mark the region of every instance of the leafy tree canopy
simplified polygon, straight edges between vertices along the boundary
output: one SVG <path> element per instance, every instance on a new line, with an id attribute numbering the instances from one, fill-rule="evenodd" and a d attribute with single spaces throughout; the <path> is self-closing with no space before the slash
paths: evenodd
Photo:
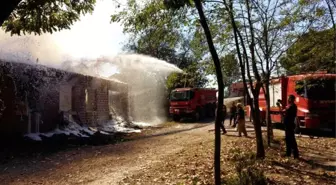
<path id="1" fill-rule="evenodd" d="M 206 41 L 201 45 L 199 41 L 203 39 L 202 30 L 198 30 L 191 26 L 197 23 L 193 17 L 194 12 L 184 8 L 175 11 L 166 9 L 163 1 L 148 1 L 144 4 L 138 4 L 133 0 L 128 0 L 126 7 L 118 13 L 113 15 L 111 21 L 114 22 L 120 22 L 124 27 L 124 32 L 130 35 L 128 42 L 125 46 L 125 50 L 153 56 L 176 65 L 187 73 L 187 79 L 186 86 L 201 87 L 205 85 L 207 81 L 206 76 L 207 75 L 198 62 L 202 59 L 207 48 Z M 186 76 L 181 74 L 173 74 L 168 78 L 167 87 L 169 90 L 173 88 L 183 86 Z"/>
<path id="2" fill-rule="evenodd" d="M 10 15 L 8 19 L 4 23 L 2 26 L 5 30 L 7 32 L 18 35 L 28 33 L 42 34 L 43 33 L 51 33 L 65 29 L 69 29 L 72 24 L 80 19 L 80 15 L 93 12 L 93 11 L 96 0 L 22 0 Z"/>
<path id="3" fill-rule="evenodd" d="M 202 60 L 209 53 L 207 44 L 201 24 L 200 26 L 198 15 L 195 8 L 191 8 L 187 6 L 182 6 L 185 2 L 180 5 L 178 1 L 165 1 L 149 0 L 142 4 L 138 3 L 134 0 L 128 0 L 126 6 L 118 13 L 111 16 L 111 21 L 121 23 L 124 27 L 124 33 L 131 35 L 131 40 L 137 40 L 145 35 L 151 35 L 151 41 L 155 43 L 156 42 L 163 43 L 178 51 L 183 50 L 187 47 L 188 49 L 188 53 L 194 56 L 198 60 Z M 219 51 L 223 51 L 223 46 L 228 44 L 224 44 L 229 36 L 226 31 L 230 28 L 225 24 L 223 24 L 223 11 L 218 8 L 218 4 L 210 4 L 206 6 L 205 12 L 210 17 L 208 18 L 215 21 L 209 22 L 209 26 L 213 35 L 215 43 L 219 50 Z M 168 3 L 176 3 L 178 4 L 176 9 L 167 9 L 166 4 Z"/>
<path id="4" fill-rule="evenodd" d="M 208 81 L 205 75 L 203 65 L 199 63 L 194 62 L 184 69 L 184 73 L 173 73 L 169 76 L 168 77 L 166 82 L 166 86 L 169 91 L 175 88 L 190 87 L 204 87 L 207 83 Z"/>
<path id="5" fill-rule="evenodd" d="M 297 74 L 307 72 L 311 72 L 319 70 L 327 70 L 331 72 L 335 73 L 335 62 L 336 60 L 333 54 L 333 46 L 334 42 L 332 38 L 334 38 L 334 33 L 332 29 L 327 29 L 329 30 L 317 31 L 312 30 L 305 34 L 299 38 L 296 43 L 291 46 L 288 50 L 285 56 L 280 60 L 282 67 L 286 70 L 288 74 Z"/>
<path id="6" fill-rule="evenodd" d="M 201 27 L 196 9 L 187 6 L 183 3 L 172 9 L 166 7 L 168 3 L 179 3 L 171 1 L 162 1 L 150 0 L 143 4 L 136 3 L 134 0 L 128 0 L 126 6 L 119 13 L 112 15 L 111 22 L 120 22 L 124 27 L 124 32 L 131 35 L 130 39 L 126 47 L 129 50 L 144 54 L 147 54 L 167 61 L 174 64 L 183 69 L 187 72 L 189 81 L 186 86 L 200 86 L 205 85 L 206 74 L 214 74 L 214 70 L 206 70 L 206 67 L 210 64 L 209 60 L 209 53 L 207 44 L 202 27 Z M 219 9 L 217 4 L 209 4 L 205 10 L 208 16 L 217 21 L 209 22 L 210 28 L 213 34 L 216 47 L 223 52 L 223 47 L 230 35 L 227 30 L 231 28 L 222 23 L 223 12 Z M 172 86 L 177 87 L 184 86 L 185 75 L 181 75 L 173 74 L 168 80 L 177 79 L 172 83 L 168 81 L 168 88 Z M 199 83 L 194 80 L 199 80 Z M 189 4 L 193 3 L 191 0 Z"/>
<path id="7" fill-rule="evenodd" d="M 241 75 L 238 61 L 234 53 L 230 53 L 220 58 L 221 65 L 221 69 L 223 74 L 223 81 L 225 86 L 227 86 L 231 84 L 240 80 L 241 79 Z M 207 64 L 206 69 L 208 74 L 215 74 L 215 68 L 212 61 L 207 61 L 206 66 Z"/>

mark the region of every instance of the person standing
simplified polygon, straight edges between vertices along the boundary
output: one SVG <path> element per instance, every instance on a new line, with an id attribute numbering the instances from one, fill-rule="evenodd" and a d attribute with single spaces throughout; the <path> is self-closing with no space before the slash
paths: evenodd
<path id="1" fill-rule="evenodd" d="M 295 96 L 293 95 L 289 95 L 288 98 L 288 105 L 285 110 L 284 120 L 285 130 L 286 151 L 286 156 L 289 157 L 291 156 L 292 152 L 293 152 L 294 159 L 299 157 L 299 153 L 296 140 L 295 137 L 295 129 L 296 125 L 295 123 L 295 119 L 297 115 L 297 107 L 295 103 L 294 104 L 295 98 Z"/>
<path id="2" fill-rule="evenodd" d="M 242 104 L 238 103 L 240 104 L 237 104 L 237 108 L 238 108 L 237 112 L 237 116 L 238 130 L 239 137 L 241 137 L 241 133 L 243 133 L 246 138 L 248 136 L 247 133 L 245 125 L 245 113 L 243 109 Z"/>
<path id="3" fill-rule="evenodd" d="M 224 125 L 227 114 L 227 109 L 225 105 L 223 104 L 222 110 L 222 114 L 223 116 L 221 122 L 220 127 L 222 131 L 222 134 L 226 134 L 227 132 Z M 216 113 L 217 115 L 217 111 L 216 109 Z"/>
<path id="4" fill-rule="evenodd" d="M 237 106 L 236 108 L 235 102 L 233 102 L 231 107 L 230 110 L 230 126 L 233 125 L 231 126 L 235 126 L 236 120 Z M 232 122 L 233 119 L 233 124 L 231 124 Z"/>
<path id="5" fill-rule="evenodd" d="M 223 134 L 226 134 L 227 133 L 225 129 L 225 125 L 224 127 L 225 123 L 225 122 L 227 115 L 227 110 L 226 105 L 223 104 L 223 110 L 222 108 L 223 112 L 223 118 L 221 123 L 221 127 Z"/>

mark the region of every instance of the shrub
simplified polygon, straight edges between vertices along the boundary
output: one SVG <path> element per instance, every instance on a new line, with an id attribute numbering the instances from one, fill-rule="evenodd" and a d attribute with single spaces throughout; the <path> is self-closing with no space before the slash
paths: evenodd
<path id="1" fill-rule="evenodd" d="M 257 162 L 255 154 L 251 152 L 247 152 L 247 153 L 243 152 L 238 149 L 234 149 L 230 151 L 230 155 L 229 158 L 233 163 L 234 161 L 235 165 L 236 175 L 233 176 L 229 178 L 224 181 L 224 184 L 231 185 L 266 185 L 267 181 L 263 171 L 263 170 L 257 168 Z"/>

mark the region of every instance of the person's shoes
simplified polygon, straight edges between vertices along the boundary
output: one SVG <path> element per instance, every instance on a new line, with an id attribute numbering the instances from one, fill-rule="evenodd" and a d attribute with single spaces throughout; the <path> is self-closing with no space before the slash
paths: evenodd
<path id="1" fill-rule="evenodd" d="M 224 136 L 227 132 L 228 131 L 223 131 L 222 133 Z"/>
<path id="2" fill-rule="evenodd" d="M 299 154 L 295 154 L 294 157 L 294 159 L 299 159 Z"/>

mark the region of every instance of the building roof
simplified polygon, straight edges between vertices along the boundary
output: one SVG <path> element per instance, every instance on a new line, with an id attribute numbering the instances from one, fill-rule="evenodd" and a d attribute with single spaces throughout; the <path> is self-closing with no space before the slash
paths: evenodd
<path id="1" fill-rule="evenodd" d="M 188 88 L 177 88 L 173 90 L 177 91 L 181 91 L 196 90 L 211 90 L 218 91 L 214 88 L 192 88 L 186 87 Z"/>
<path id="2" fill-rule="evenodd" d="M 13 67 L 21 67 L 26 68 L 26 67 L 30 68 L 34 68 L 35 70 L 42 71 L 50 70 L 54 72 L 64 73 L 71 74 L 69 75 L 73 74 L 87 76 L 94 78 L 102 79 L 105 80 L 120 84 L 124 85 L 128 84 L 126 83 L 116 79 L 107 78 L 94 76 L 89 74 L 84 74 L 71 71 L 59 69 L 52 67 L 47 66 L 39 64 L 35 64 L 23 63 L 15 62 L 1 61 L 0 59 L 0 64 L 1 64 Z"/>

